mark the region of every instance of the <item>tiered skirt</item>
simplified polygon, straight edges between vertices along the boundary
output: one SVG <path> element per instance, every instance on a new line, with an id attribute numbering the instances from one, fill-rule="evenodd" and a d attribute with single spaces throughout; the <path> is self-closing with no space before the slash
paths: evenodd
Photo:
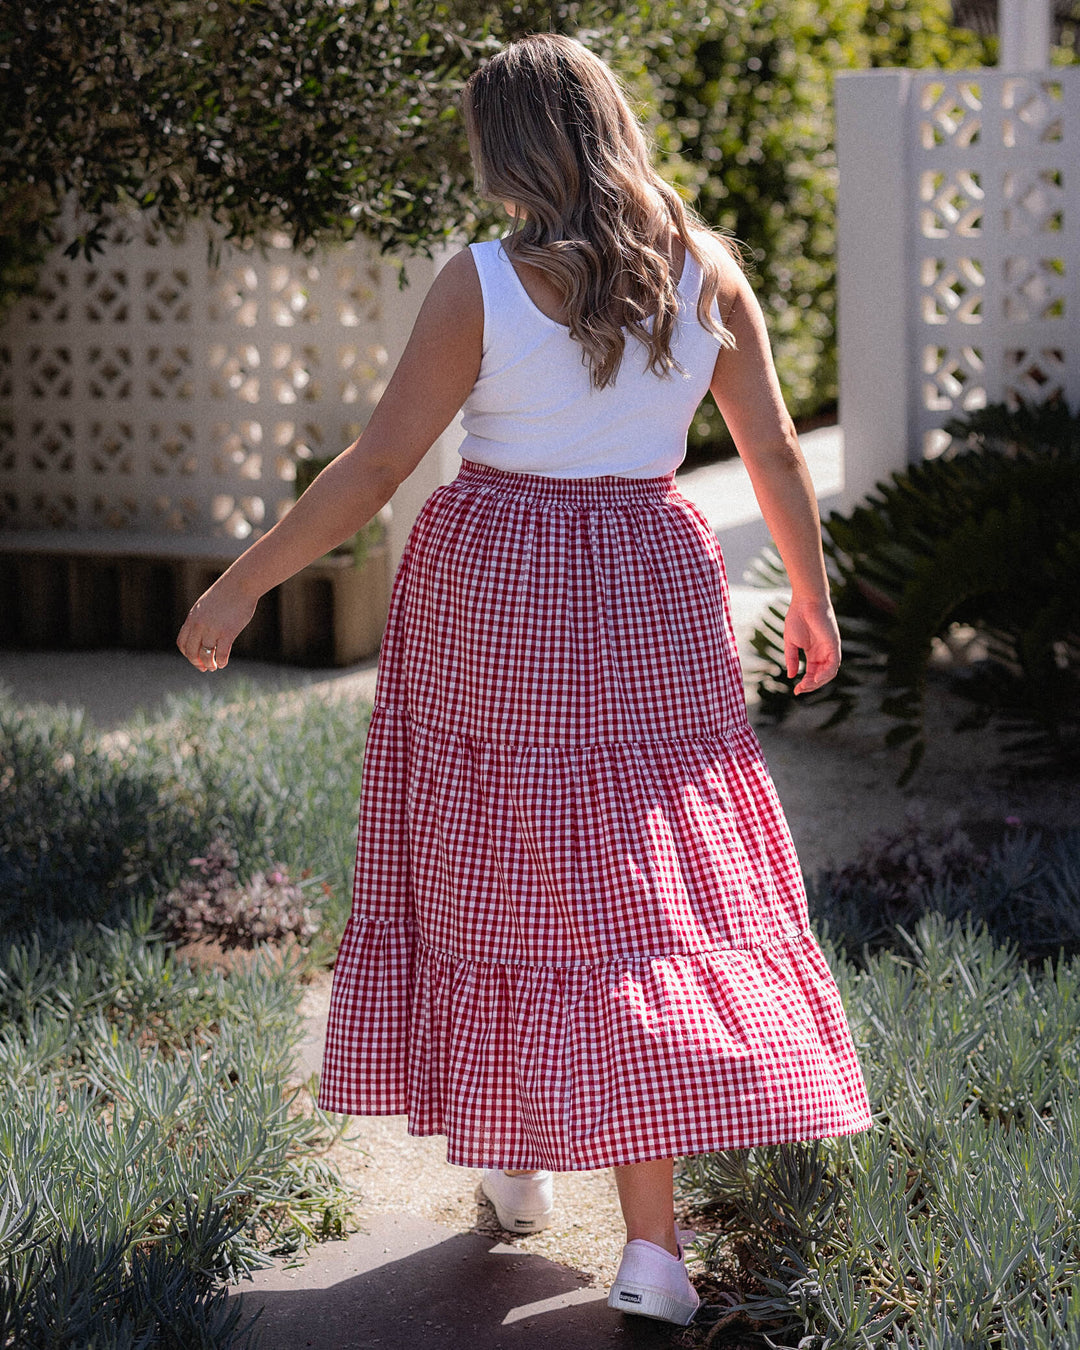
<path id="1" fill-rule="evenodd" d="M 319 1106 L 346 1114 L 406 1114 L 411 1135 L 446 1135 L 448 1161 L 460 1165 L 571 1170 L 859 1131 L 872 1124 L 863 1079 L 835 982 L 808 925 L 803 879 L 786 822 L 746 712 L 722 556 L 706 522 L 667 477 L 567 479 L 511 473 L 465 462 L 456 480 L 432 494 L 413 527 L 394 585 L 365 755 L 352 912 L 335 963 Z"/>

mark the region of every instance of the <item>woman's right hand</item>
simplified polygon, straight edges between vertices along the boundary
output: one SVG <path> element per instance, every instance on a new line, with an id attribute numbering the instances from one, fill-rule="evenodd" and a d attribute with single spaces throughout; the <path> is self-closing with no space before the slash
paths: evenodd
<path id="1" fill-rule="evenodd" d="M 828 598 L 809 600 L 793 597 L 788 609 L 784 626 L 784 642 L 787 678 L 794 678 L 799 672 L 799 650 L 805 653 L 805 669 L 803 677 L 793 690 L 796 695 L 816 690 L 834 678 L 839 668 L 841 656 L 840 634 L 831 602 Z"/>
<path id="2" fill-rule="evenodd" d="M 226 572 L 193 605 L 177 638 L 177 646 L 186 658 L 202 672 L 221 670 L 228 664 L 231 648 L 236 637 L 252 618 L 257 602 Z"/>

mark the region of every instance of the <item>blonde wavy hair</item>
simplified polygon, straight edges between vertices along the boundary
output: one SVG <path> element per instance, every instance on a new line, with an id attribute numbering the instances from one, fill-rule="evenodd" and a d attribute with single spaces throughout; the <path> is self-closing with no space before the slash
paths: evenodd
<path id="1" fill-rule="evenodd" d="M 463 89 L 462 106 L 479 192 L 518 207 L 508 243 L 510 253 L 550 277 L 562 295 L 570 335 L 581 345 L 597 389 L 615 382 L 628 332 L 648 349 L 648 368 L 659 376 L 680 368 L 670 352 L 678 308 L 677 286 L 667 255 L 673 229 L 704 275 L 697 307 L 698 320 L 729 347 L 735 340 L 712 313 L 721 281 L 719 264 L 692 236 L 691 226 L 704 231 L 705 225 L 653 168 L 646 138 L 613 71 L 580 42 L 558 34 L 534 34 L 508 45 L 473 72 Z M 718 237 L 731 256 L 742 262 L 732 241 Z"/>

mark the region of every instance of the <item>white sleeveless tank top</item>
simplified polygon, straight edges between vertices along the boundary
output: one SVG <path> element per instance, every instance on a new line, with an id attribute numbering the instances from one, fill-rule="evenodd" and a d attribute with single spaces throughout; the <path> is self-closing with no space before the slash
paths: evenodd
<path id="1" fill-rule="evenodd" d="M 570 337 L 568 328 L 542 313 L 529 297 L 499 239 L 469 245 L 482 288 L 484 316 L 482 358 L 478 377 L 462 408 L 462 423 L 467 434 L 459 449 L 463 459 L 503 470 L 569 478 L 609 475 L 646 478 L 662 476 L 677 468 L 685 456 L 687 432 L 695 411 L 709 388 L 720 344 L 719 339 L 699 323 L 696 311 L 702 276 L 698 263 L 688 251 L 678 286 L 679 310 L 670 350 L 683 370 L 659 376 L 648 370 L 646 347 L 629 335 L 615 383 L 601 390 L 593 387 L 582 347 Z"/>

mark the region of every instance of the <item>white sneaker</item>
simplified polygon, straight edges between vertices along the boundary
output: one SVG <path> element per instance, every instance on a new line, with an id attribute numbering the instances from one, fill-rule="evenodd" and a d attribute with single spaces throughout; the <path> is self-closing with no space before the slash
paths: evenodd
<path id="1" fill-rule="evenodd" d="M 686 1270 L 684 1244 L 696 1235 L 688 1230 L 677 1230 L 679 1253 L 677 1257 L 662 1247 L 643 1239 L 635 1239 L 625 1244 L 619 1269 L 607 1300 L 608 1306 L 629 1313 L 685 1325 L 691 1321 L 700 1303 Z"/>
<path id="2" fill-rule="evenodd" d="M 494 1207 L 500 1225 L 509 1232 L 536 1232 L 548 1226 L 553 1210 L 553 1180 L 551 1171 L 538 1171 L 532 1176 L 509 1176 L 503 1169 L 483 1169 L 480 1187 Z"/>

